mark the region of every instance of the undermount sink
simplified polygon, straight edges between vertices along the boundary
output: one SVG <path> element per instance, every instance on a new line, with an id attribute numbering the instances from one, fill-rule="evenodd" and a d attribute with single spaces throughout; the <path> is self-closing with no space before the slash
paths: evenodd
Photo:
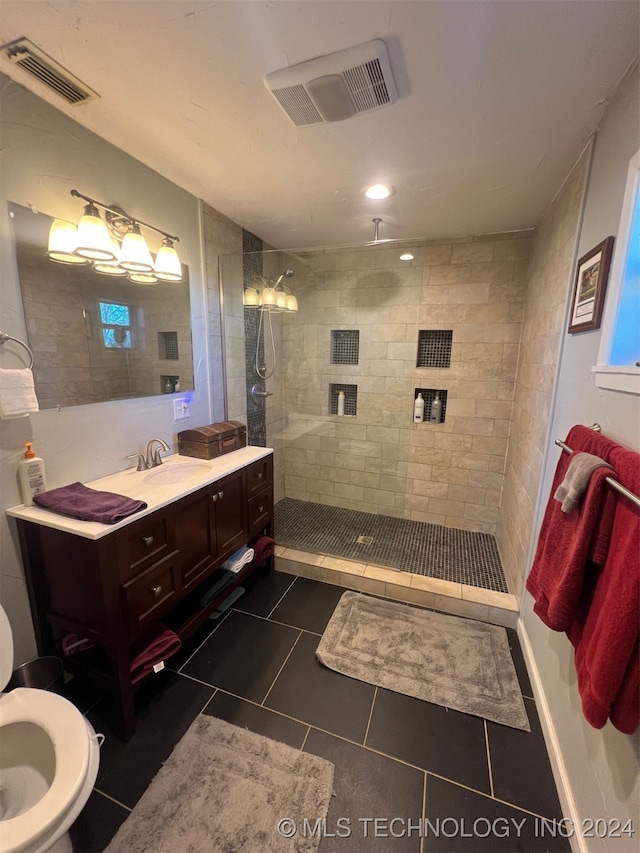
<path id="1" fill-rule="evenodd" d="M 204 475 L 211 472 L 211 468 L 207 463 L 191 462 L 164 467 L 154 470 L 143 477 L 143 482 L 150 485 L 165 485 L 181 483 Z"/>

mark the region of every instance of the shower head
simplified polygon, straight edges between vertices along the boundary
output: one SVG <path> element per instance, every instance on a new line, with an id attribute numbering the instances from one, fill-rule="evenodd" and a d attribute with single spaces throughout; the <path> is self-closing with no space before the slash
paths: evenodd
<path id="1" fill-rule="evenodd" d="M 296 274 L 293 270 L 289 269 L 286 269 L 283 274 L 281 274 L 276 283 L 274 289 L 278 287 L 283 278 L 287 277 L 288 278 L 292 277 Z"/>

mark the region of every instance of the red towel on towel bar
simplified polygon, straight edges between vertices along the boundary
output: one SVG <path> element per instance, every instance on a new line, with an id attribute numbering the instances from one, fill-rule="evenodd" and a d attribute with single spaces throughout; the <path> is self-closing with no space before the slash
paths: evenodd
<path id="1" fill-rule="evenodd" d="M 638 653 L 640 629 L 640 509 L 624 496 L 611 490 L 615 498 L 615 514 L 608 555 L 604 566 L 584 589 L 576 617 L 567 635 L 575 647 L 575 660 L 584 715 L 591 725 L 600 729 L 609 717 L 614 726 L 626 734 L 632 734 L 640 723 L 640 658 Z M 640 494 L 640 455 L 617 445 L 611 452 L 609 461 L 614 466 L 616 479 L 633 493 Z"/>
<path id="2" fill-rule="evenodd" d="M 532 568 L 525 585 L 534 598 L 534 611 L 547 626 L 556 631 L 566 631 L 574 620 L 586 575 L 592 564 L 602 565 L 606 559 L 615 503 L 612 492 L 604 483 L 605 478 L 612 475 L 611 469 L 603 467 L 595 470 L 580 505 L 570 513 L 562 512 L 561 503 L 553 497 L 565 474 L 573 455 L 562 452 L 555 474 L 541 528 Z M 574 426 L 569 433 L 565 442 L 575 452 L 586 452 L 600 457 L 606 462 L 610 462 L 609 455 L 620 445 L 583 426 Z"/>
<path id="3" fill-rule="evenodd" d="M 181 647 L 181 641 L 177 634 L 161 623 L 157 624 L 135 642 L 131 649 L 131 659 L 130 668 L 132 685 L 136 683 L 152 672 L 154 666 L 165 661 Z"/>

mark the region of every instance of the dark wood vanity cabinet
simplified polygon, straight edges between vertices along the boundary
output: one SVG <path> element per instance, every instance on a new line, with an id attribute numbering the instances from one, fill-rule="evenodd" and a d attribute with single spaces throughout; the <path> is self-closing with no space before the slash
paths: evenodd
<path id="1" fill-rule="evenodd" d="M 251 574 L 257 564 L 244 566 L 236 581 L 202 608 L 199 603 L 212 575 L 239 548 L 261 532 L 272 536 L 273 502 L 273 458 L 270 454 L 96 540 L 19 519 L 17 521 L 40 655 L 59 653 L 61 637 L 69 631 L 96 641 L 95 649 L 65 658 L 65 667 L 116 691 L 119 699 L 123 735 L 126 740 L 134 731 L 133 689 L 129 677 L 132 644 L 160 620 L 171 628 L 184 640 L 193 633 L 230 592 Z"/>

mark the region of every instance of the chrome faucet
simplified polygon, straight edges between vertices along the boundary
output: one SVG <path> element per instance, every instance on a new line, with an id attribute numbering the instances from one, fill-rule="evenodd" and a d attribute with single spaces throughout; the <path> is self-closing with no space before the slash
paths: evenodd
<path id="1" fill-rule="evenodd" d="M 146 456 L 146 466 L 148 469 L 162 465 L 162 459 L 160 453 L 161 449 L 168 451 L 169 449 L 168 445 L 161 438 L 153 438 L 148 442 Z M 154 452 L 152 448 L 155 443 L 161 444 L 161 448 L 157 448 Z"/>

